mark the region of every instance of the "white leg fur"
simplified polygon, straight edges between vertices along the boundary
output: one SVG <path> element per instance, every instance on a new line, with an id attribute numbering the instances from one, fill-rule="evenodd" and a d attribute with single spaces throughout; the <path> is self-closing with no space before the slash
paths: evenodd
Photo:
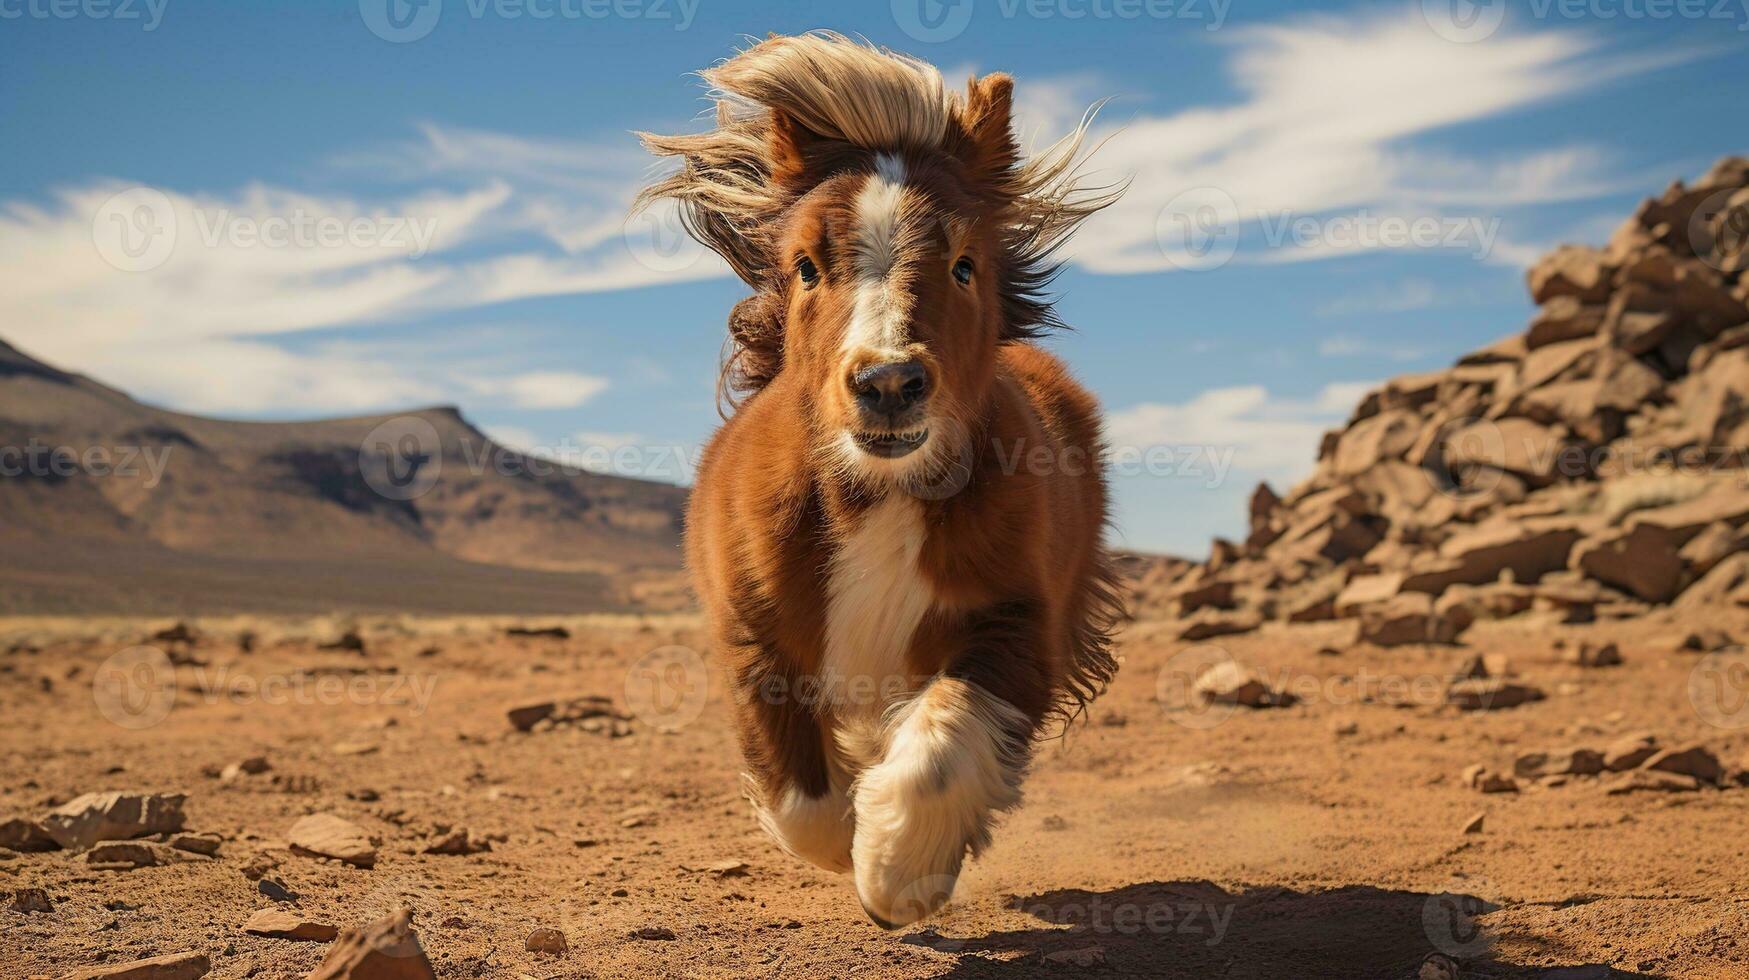
<path id="1" fill-rule="evenodd" d="M 938 678 L 916 698 L 896 709 L 884 759 L 861 773 L 852 789 L 855 806 L 854 864 L 857 890 L 867 913 L 887 929 L 909 924 L 937 911 L 951 895 L 968 849 L 975 855 L 987 846 L 993 817 L 1019 802 L 1025 747 L 1015 747 L 1014 736 L 1029 729 L 1025 716 L 1013 706 L 962 680 Z"/>
<path id="2" fill-rule="evenodd" d="M 743 775 L 744 793 L 753 805 L 758 822 L 784 849 L 793 855 L 835 873 L 850 871 L 853 822 L 850 800 L 835 771 L 830 790 L 820 798 L 810 798 L 794 787 L 789 787 L 780 799 L 769 802 L 763 799 L 757 783 L 750 775 Z"/>

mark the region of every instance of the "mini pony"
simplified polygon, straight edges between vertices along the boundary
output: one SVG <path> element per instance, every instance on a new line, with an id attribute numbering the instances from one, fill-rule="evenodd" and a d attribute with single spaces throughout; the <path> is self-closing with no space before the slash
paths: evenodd
<path id="1" fill-rule="evenodd" d="M 718 97 L 714 128 L 703 134 L 641 137 L 652 153 L 679 158 L 679 168 L 643 191 L 638 206 L 673 201 L 690 231 L 756 291 L 734 309 L 721 381 L 730 405 L 701 462 L 688 516 L 686 556 L 735 705 L 748 796 L 763 827 L 792 854 L 834 872 L 851 872 L 864 910 L 884 929 L 919 921 L 948 901 L 965 859 L 989 845 L 995 816 L 1016 806 L 1034 742 L 1081 713 L 1116 671 L 1108 636 L 1121 608 L 1102 534 L 1107 510 L 1096 402 L 1035 339 L 1060 324 L 1043 292 L 1058 268 L 1052 254 L 1082 219 L 1115 200 L 1116 190 L 1083 187 L 1075 167 L 1088 123 L 1038 156 L 1023 161 L 1010 128 L 1012 78 L 991 73 L 952 93 L 931 65 L 831 34 L 771 38 L 703 73 Z"/>

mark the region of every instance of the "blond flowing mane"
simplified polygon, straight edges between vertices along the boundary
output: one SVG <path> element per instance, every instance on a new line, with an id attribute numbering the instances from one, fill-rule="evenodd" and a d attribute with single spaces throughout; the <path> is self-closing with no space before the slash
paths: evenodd
<path id="1" fill-rule="evenodd" d="M 666 200 L 676 202 L 689 233 L 722 256 L 742 280 L 761 291 L 776 278 L 767 236 L 795 194 L 772 180 L 771 131 L 776 110 L 817 136 L 871 151 L 944 149 L 965 132 L 967 96 L 947 90 L 939 71 L 923 61 L 828 32 L 767 39 L 702 73 L 716 100 L 715 127 L 705 133 L 679 135 L 639 134 L 646 148 L 658 156 L 680 158 L 680 167 L 640 192 L 634 210 Z M 1018 340 L 1060 325 L 1043 293 L 1059 268 L 1052 255 L 1082 220 L 1118 199 L 1122 186 L 1084 184 L 1078 166 L 1093 113 L 1091 109 L 1073 131 L 1038 154 L 990 177 L 992 196 L 1006 202 L 1002 223 L 1006 258 L 1003 287 L 1007 336 Z M 742 337 L 735 336 L 731 362 L 746 349 Z M 752 351 L 756 360 L 773 361 L 774 351 Z M 766 377 L 740 386 L 757 388 Z"/>

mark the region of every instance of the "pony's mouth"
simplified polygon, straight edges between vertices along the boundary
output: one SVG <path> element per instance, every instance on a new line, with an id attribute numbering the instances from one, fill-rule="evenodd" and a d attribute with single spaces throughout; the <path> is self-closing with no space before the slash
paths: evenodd
<path id="1" fill-rule="evenodd" d="M 859 449 L 868 454 L 879 458 L 890 459 L 897 459 L 908 455 L 920 448 L 928 440 L 929 430 L 925 428 L 906 432 L 894 433 L 854 432 L 852 438 Z"/>

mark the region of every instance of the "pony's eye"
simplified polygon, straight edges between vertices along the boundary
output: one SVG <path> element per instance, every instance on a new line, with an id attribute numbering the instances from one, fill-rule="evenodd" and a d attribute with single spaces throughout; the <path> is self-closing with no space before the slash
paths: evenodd
<path id="1" fill-rule="evenodd" d="M 818 269 L 810 258 L 804 255 L 796 260 L 796 270 L 805 287 L 811 288 L 817 284 L 820 277 Z"/>
<path id="2" fill-rule="evenodd" d="M 968 258 L 962 256 L 957 260 L 952 269 L 953 276 L 962 286 L 970 283 L 973 273 L 973 262 Z"/>

